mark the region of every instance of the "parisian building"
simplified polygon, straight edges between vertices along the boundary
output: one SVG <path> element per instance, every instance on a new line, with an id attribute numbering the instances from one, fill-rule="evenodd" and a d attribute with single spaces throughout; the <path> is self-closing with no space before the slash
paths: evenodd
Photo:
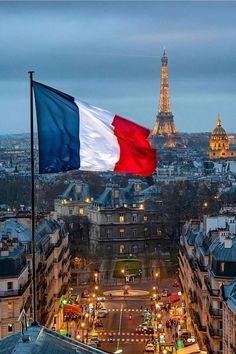
<path id="1" fill-rule="evenodd" d="M 223 311 L 223 353 L 226 354 L 232 354 L 236 352 L 236 280 L 231 283 L 232 284 L 222 286 Z"/>
<path id="2" fill-rule="evenodd" d="M 90 248 L 92 253 L 107 256 L 134 254 L 151 253 L 158 254 L 158 239 L 162 239 L 162 232 L 160 228 L 160 208 L 158 202 L 152 201 L 148 198 L 149 192 L 154 192 L 155 186 L 148 187 L 147 183 L 137 179 L 130 179 L 127 186 L 123 188 L 116 184 L 108 183 L 104 191 L 94 202 L 89 211 L 89 238 Z"/>
<path id="3" fill-rule="evenodd" d="M 32 276 L 32 259 L 31 238 L 30 219 L 9 219 L 2 223 L 0 233 L 1 237 L 0 272 L 0 337 L 4 337 L 9 334 L 19 331 L 20 327 L 19 318 L 23 311 L 28 317 L 32 317 L 32 288 L 31 284 Z M 55 329 L 59 329 L 63 319 L 63 314 L 60 310 L 60 299 L 61 295 L 66 293 L 70 276 L 70 261 L 69 238 L 64 226 L 64 222 L 57 220 L 55 213 L 50 217 L 45 219 L 37 226 L 36 233 L 36 291 L 37 319 L 39 323 Z"/>
<path id="4" fill-rule="evenodd" d="M 236 226 L 236 215 L 227 214 L 209 217 L 205 217 L 203 223 L 198 220 L 192 221 L 185 226 L 180 242 L 179 261 L 179 273 L 180 279 L 183 289 L 183 298 L 187 312 L 188 328 L 194 330 L 196 336 L 202 350 L 207 350 L 208 354 L 225 353 L 223 350 L 224 316 L 224 311 L 221 293 L 221 286 L 226 285 L 233 281 L 236 276 Z"/>

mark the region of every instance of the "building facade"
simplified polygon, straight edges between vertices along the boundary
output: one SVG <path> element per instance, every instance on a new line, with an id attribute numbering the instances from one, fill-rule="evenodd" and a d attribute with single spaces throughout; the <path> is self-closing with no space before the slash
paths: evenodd
<path id="1" fill-rule="evenodd" d="M 236 241 L 235 216 L 228 215 L 221 215 L 214 217 L 205 217 L 203 224 L 194 225 L 191 223 L 186 226 L 182 236 L 179 255 L 180 274 L 180 278 L 183 289 L 183 295 L 187 313 L 189 318 L 188 327 L 193 329 L 200 345 L 202 349 L 206 349 L 209 354 L 224 353 L 223 348 L 223 305 L 220 291 L 222 284 L 229 284 L 236 276 Z"/>
<path id="2" fill-rule="evenodd" d="M 89 225 L 90 223 L 89 238 L 90 248 L 93 254 L 97 253 L 106 256 L 134 254 L 139 254 L 147 252 L 157 252 L 157 240 L 162 236 L 160 228 L 160 211 L 158 211 L 158 203 L 153 202 L 151 206 L 145 196 L 145 190 L 148 191 L 148 185 L 140 180 L 129 180 L 127 187 L 122 188 L 115 184 L 107 184 L 106 189 L 89 210 Z"/>
<path id="3" fill-rule="evenodd" d="M 0 338 L 20 330 L 20 323 L 19 318 L 23 311 L 28 317 L 32 317 L 32 287 L 31 283 L 32 275 L 32 258 L 31 239 L 30 220 L 17 219 L 10 219 L 2 223 L 0 233 L 2 238 L 0 260 L 1 265 L 0 274 Z M 66 293 L 70 276 L 70 261 L 69 236 L 65 229 L 65 223 L 56 219 L 56 214 L 43 220 L 36 228 L 36 289 L 37 321 L 41 324 L 59 329 L 63 320 L 63 314 L 60 308 L 60 299 L 61 295 Z"/>
<path id="4" fill-rule="evenodd" d="M 226 354 L 235 354 L 236 352 L 236 280 L 231 283 L 232 284 L 226 285 L 225 284 L 222 288 L 223 310 L 223 353 Z"/>

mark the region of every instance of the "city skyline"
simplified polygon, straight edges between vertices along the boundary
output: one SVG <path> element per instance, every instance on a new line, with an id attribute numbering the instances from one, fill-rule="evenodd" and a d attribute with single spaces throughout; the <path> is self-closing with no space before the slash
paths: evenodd
<path id="1" fill-rule="evenodd" d="M 152 129 L 155 121 L 159 102 L 161 57 L 164 46 L 169 59 L 169 77 L 171 104 L 177 130 L 183 132 L 213 131 L 219 111 L 221 113 L 223 126 L 227 132 L 234 132 L 235 90 L 235 81 L 236 71 L 235 66 L 236 52 L 234 44 L 236 37 L 236 28 L 234 23 L 235 3 L 229 2 L 166 2 L 95 2 L 42 2 L 4 2 L 0 4 L 1 10 L 0 37 L 4 54 L 0 59 L 0 112 L 5 125 L 1 127 L 0 134 L 29 132 L 29 105 L 28 70 L 35 70 L 35 79 L 100 107 L 111 111 Z"/>

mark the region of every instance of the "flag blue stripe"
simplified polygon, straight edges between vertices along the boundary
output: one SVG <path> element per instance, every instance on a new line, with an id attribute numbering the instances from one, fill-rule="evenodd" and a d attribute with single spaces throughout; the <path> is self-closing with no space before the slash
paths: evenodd
<path id="1" fill-rule="evenodd" d="M 78 107 L 75 103 L 73 97 L 40 83 L 34 81 L 33 84 L 36 106 L 38 128 L 39 150 L 39 173 L 53 173 L 77 169 L 80 167 L 80 155 L 79 126 L 79 111 Z"/>

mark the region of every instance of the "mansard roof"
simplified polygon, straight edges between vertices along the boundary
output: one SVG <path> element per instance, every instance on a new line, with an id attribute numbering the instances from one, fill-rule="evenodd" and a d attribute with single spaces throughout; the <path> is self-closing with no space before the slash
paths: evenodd
<path id="1" fill-rule="evenodd" d="M 222 295 L 224 300 L 229 307 L 234 313 L 236 316 L 236 280 L 233 281 L 233 282 L 227 285 L 223 285 L 222 288 Z"/>
<path id="2" fill-rule="evenodd" d="M 230 248 L 226 248 L 223 241 L 221 243 L 219 239 L 213 242 L 211 245 L 209 250 L 212 255 L 215 259 L 216 261 L 227 262 L 235 262 L 236 264 L 236 239 L 234 236 L 232 239 L 232 247 Z"/>

